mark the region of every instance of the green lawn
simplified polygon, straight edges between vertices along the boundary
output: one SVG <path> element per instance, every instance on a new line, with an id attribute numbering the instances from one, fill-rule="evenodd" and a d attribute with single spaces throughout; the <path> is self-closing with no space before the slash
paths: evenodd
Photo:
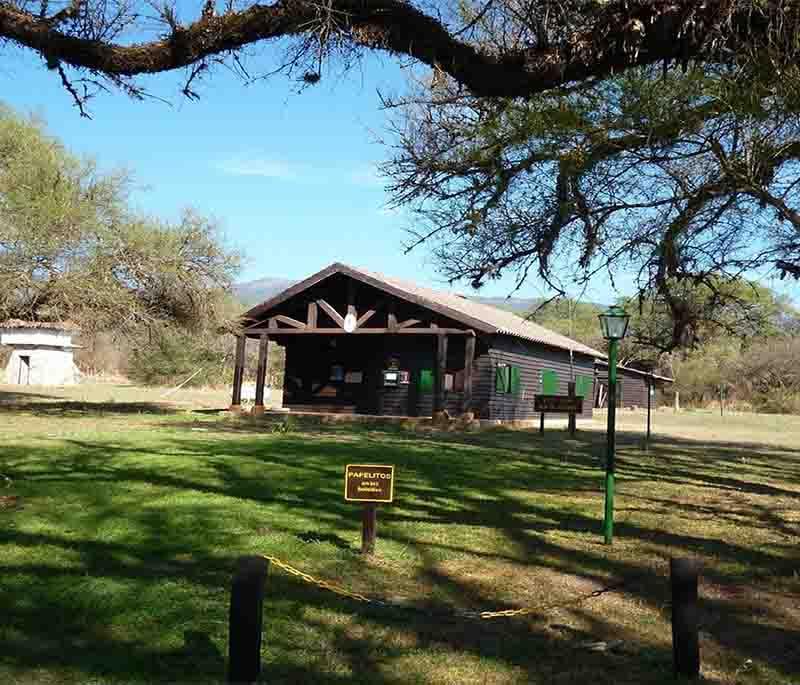
<path id="1" fill-rule="evenodd" d="M 656 441 L 648 454 L 639 449 L 640 433 L 621 434 L 616 539 L 612 548 L 600 544 L 602 421 L 570 440 L 562 431 L 549 431 L 544 440 L 532 432 L 495 430 L 470 434 L 302 424 L 287 433 L 272 432 L 273 424 L 116 403 L 102 406 L 42 401 L 40 405 L 0 403 L 0 474 L 11 480 L 0 491 L 0 683 L 216 682 L 225 679 L 228 587 L 237 555 L 256 553 L 273 554 L 306 571 L 366 594 L 399 600 L 420 610 L 399 612 L 368 608 L 315 588 L 277 570 L 271 575 L 265 609 L 265 683 L 672 683 L 667 565 L 670 554 L 693 554 L 703 559 L 702 665 L 708 682 L 790 684 L 800 681 L 800 512 L 800 422 L 794 419 L 658 413 Z M 359 511 L 342 498 L 344 464 L 362 462 L 397 464 L 396 503 L 379 511 L 378 557 L 367 561 L 358 556 Z M 477 622 L 448 616 L 448 608 L 494 609 L 564 602 L 526 618 Z M 569 601 L 621 578 L 631 578 L 625 589 L 576 605 Z M 638 431 L 642 416 L 622 412 L 621 427 Z M 594 652 L 588 645 L 603 640 L 612 648 Z"/>

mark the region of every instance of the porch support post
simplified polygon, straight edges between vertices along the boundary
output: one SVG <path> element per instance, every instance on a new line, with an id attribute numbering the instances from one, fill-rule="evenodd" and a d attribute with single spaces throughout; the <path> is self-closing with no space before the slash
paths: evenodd
<path id="1" fill-rule="evenodd" d="M 268 352 L 269 338 L 267 334 L 261 334 L 259 341 L 259 354 L 256 383 L 255 400 L 253 411 L 254 414 L 263 414 L 264 410 L 264 402 L 265 382 L 268 363 Z"/>
<path id="2" fill-rule="evenodd" d="M 435 419 L 439 418 L 444 410 L 444 388 L 446 368 L 448 339 L 446 334 L 440 334 L 436 336 L 437 342 L 437 357 L 433 414 Z"/>
<path id="3" fill-rule="evenodd" d="M 465 340 L 465 356 L 464 379 L 463 397 L 462 412 L 465 418 L 471 419 L 475 416 L 472 411 L 473 381 L 473 367 L 475 352 L 476 339 L 475 335 L 468 335 Z"/>
<path id="4" fill-rule="evenodd" d="M 233 382 L 232 399 L 230 411 L 241 411 L 241 396 L 244 371 L 245 348 L 247 339 L 245 335 L 238 335 L 236 343 L 235 360 Z"/>

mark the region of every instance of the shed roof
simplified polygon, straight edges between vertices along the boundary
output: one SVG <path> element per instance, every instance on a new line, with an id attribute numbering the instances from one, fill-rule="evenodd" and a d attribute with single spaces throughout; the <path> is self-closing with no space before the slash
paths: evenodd
<path id="1" fill-rule="evenodd" d="M 673 378 L 634 368 L 623 365 L 618 365 L 617 368 L 623 371 L 635 374 L 652 378 L 654 380 L 671 383 L 675 382 Z M 596 359 L 596 365 L 606 367 L 608 366 L 608 361 L 604 359 Z"/>
<path id="2" fill-rule="evenodd" d="M 74 331 L 78 331 L 79 327 L 74 323 L 69 321 L 55 322 L 29 321 L 18 319 L 9 319 L 4 321 L 0 322 L 0 329 L 38 329 L 51 330 Z"/>
<path id="3" fill-rule="evenodd" d="M 412 282 L 340 263 L 335 263 L 247 311 L 243 316 L 248 319 L 258 320 L 274 307 L 331 276 L 340 273 L 396 296 L 432 310 L 484 333 L 506 335 L 598 358 L 605 358 L 605 354 L 585 345 L 514 314 L 489 305 L 473 301 L 462 296 L 425 287 Z"/>

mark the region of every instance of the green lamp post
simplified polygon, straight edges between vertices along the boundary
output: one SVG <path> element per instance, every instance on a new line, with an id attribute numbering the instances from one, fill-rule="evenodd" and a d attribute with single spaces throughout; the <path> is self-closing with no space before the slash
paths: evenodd
<path id="1" fill-rule="evenodd" d="M 625 337 L 630 318 L 623 308 L 616 306 L 612 306 L 599 316 L 600 323 L 604 338 L 608 341 L 609 348 L 608 361 L 608 404 L 607 449 L 605 485 L 604 532 L 604 542 L 608 545 L 612 544 L 613 536 L 613 528 L 615 473 L 615 426 L 617 395 L 617 362 L 619 341 Z"/>

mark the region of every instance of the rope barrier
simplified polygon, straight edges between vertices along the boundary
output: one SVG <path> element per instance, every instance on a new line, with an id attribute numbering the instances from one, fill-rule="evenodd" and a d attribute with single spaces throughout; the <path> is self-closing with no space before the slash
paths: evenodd
<path id="1" fill-rule="evenodd" d="M 640 578 L 644 574 L 639 574 L 566 601 L 550 602 L 521 608 L 486 611 L 452 610 L 451 614 L 463 619 L 490 620 L 500 618 L 515 618 L 582 603 L 591 599 L 599 597 L 609 592 L 620 590 Z M 317 578 L 299 569 L 276 557 L 268 555 L 259 555 L 275 566 L 306 583 L 331 592 L 340 596 L 369 605 L 393 608 L 402 611 L 415 611 L 431 616 L 435 613 L 411 605 L 394 603 L 390 601 L 369 597 L 363 594 L 351 591 L 337 584 Z"/>

